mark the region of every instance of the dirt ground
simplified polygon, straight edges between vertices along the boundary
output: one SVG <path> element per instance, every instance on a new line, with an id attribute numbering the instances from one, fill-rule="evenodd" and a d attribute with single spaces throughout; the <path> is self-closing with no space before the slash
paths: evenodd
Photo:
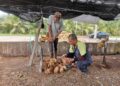
<path id="1" fill-rule="evenodd" d="M 72 68 L 72 69 L 60 74 L 55 74 L 47 75 L 43 73 L 41 75 L 38 71 L 38 69 L 39 61 L 37 56 L 32 67 L 28 67 L 27 64 L 28 66 L 29 57 L 0 57 L 0 86 L 120 86 L 120 55 L 113 55 L 111 56 L 107 56 L 107 62 L 108 66 L 106 67 L 102 66 L 101 64 L 102 60 L 102 56 L 93 56 L 94 62 L 89 68 L 89 70 L 88 74 L 84 74 L 80 72 L 80 71 L 75 68 Z"/>

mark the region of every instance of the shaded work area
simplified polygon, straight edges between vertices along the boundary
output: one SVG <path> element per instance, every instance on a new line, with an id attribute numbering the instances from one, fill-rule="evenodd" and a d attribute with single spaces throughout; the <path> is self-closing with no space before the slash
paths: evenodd
<path id="1" fill-rule="evenodd" d="M 30 68 L 26 66 L 29 64 L 25 63 L 30 59 L 27 57 L 17 57 L 19 58 L 13 57 L 9 58 L 11 57 L 6 58 L 4 57 L 0 57 L 0 81 L 0 86 L 62 86 L 60 85 L 69 86 L 94 86 L 111 86 L 111 85 L 115 86 L 119 86 L 120 82 L 120 71 L 119 67 L 120 63 L 120 55 L 111 55 L 113 56 L 109 56 L 105 57 L 107 58 L 108 65 L 109 66 L 105 67 L 100 64 L 102 60 L 101 56 L 93 56 L 94 61 L 93 65 L 90 66 L 89 70 L 89 74 L 86 76 L 82 75 L 79 70 L 75 69 L 77 68 L 72 68 L 72 69 L 66 72 L 58 74 L 47 75 L 43 73 L 41 75 L 38 71 L 38 66 L 39 68 L 38 62 L 39 64 L 38 58 L 35 60 L 33 66 Z"/>
<path id="2" fill-rule="evenodd" d="M 64 20 L 65 19 L 70 19 L 78 16 L 84 14 L 88 14 L 94 16 L 96 16 L 104 20 L 112 20 L 116 19 L 119 15 L 120 11 L 120 1 L 116 0 L 106 0 L 108 1 L 102 0 L 84 0 L 86 1 L 80 0 L 45 0 L 47 1 L 41 0 L 25 0 L 27 1 L 19 0 L 13 0 L 15 1 L 8 0 L 4 1 L 2 0 L 0 4 L 0 10 L 13 14 L 19 17 L 24 20 L 30 21 L 31 22 L 35 22 L 39 20 L 39 26 L 35 34 L 35 38 L 30 57 L 30 59 L 26 57 L 27 58 L 21 58 L 23 57 L 17 58 L 7 58 L 1 57 L 0 60 L 0 65 L 1 63 L 0 69 L 2 69 L 2 71 L 0 71 L 0 77 L 2 81 L 1 83 L 0 81 L 0 85 L 7 85 L 16 86 L 14 85 L 20 86 L 18 85 L 27 86 L 40 86 L 38 85 L 45 86 L 61 86 L 62 84 L 66 86 L 74 86 L 72 85 L 79 86 L 94 86 L 99 86 L 99 85 L 103 86 L 118 85 L 120 81 L 119 82 L 120 78 L 119 75 L 120 73 L 118 68 L 120 59 L 119 60 L 119 55 L 110 56 L 106 56 L 106 52 L 107 46 L 106 48 L 106 43 L 109 39 L 101 40 L 99 44 L 100 48 L 104 48 L 104 55 L 103 59 L 99 56 L 94 56 L 94 62 L 90 67 L 89 71 L 87 76 L 86 74 L 81 72 L 74 67 L 64 73 L 56 74 L 48 76 L 43 73 L 42 70 L 43 72 L 44 63 L 46 58 L 43 58 L 43 49 L 41 40 L 39 40 L 40 31 L 44 28 L 43 22 L 43 17 L 47 17 L 52 14 L 56 11 L 60 11 L 63 15 Z M 38 52 L 37 57 L 38 55 L 38 59 L 35 55 L 37 51 Z M 29 59 L 29 63 L 27 65 L 26 61 L 28 61 Z M 106 58 L 108 58 L 107 63 L 106 65 Z M 105 64 L 101 64 L 102 61 Z M 82 82 L 80 84 L 79 80 L 80 81 Z"/>
<path id="3" fill-rule="evenodd" d="M 117 17 L 120 12 L 120 1 L 118 0 L 87 0 L 44 0 L 13 0 L 1 0 L 0 3 L 0 10 L 10 13 L 14 14 L 25 20 L 27 20 L 33 22 L 38 21 L 41 17 L 41 13 L 44 17 L 48 17 L 51 13 L 52 15 L 55 11 L 59 11 L 63 14 L 63 18 L 68 19 L 84 14 L 89 14 L 95 16 L 97 16 L 104 20 L 113 20 Z M 40 12 L 42 11 L 42 13 Z"/>

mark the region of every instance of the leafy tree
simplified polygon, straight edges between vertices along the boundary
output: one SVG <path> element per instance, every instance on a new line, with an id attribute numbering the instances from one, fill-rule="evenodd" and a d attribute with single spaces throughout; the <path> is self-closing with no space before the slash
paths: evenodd
<path id="1" fill-rule="evenodd" d="M 19 18 L 15 16 L 10 14 L 10 15 L 0 18 L 0 33 L 2 34 L 6 33 L 4 34 L 35 34 L 35 29 L 39 28 L 38 27 L 39 22 L 37 23 L 32 23 L 25 21 L 24 21 Z M 87 34 L 93 33 L 94 29 L 94 25 L 93 24 L 81 23 L 77 22 L 79 23 L 77 23 L 71 20 L 64 20 L 64 30 L 68 32 L 72 32 L 73 30 L 76 34 L 81 35 L 89 35 Z M 120 20 L 112 21 L 105 21 L 101 20 L 98 24 L 99 30 L 100 31 L 106 32 L 110 34 L 112 36 L 120 36 Z M 41 30 L 41 34 L 46 34 L 47 30 L 47 19 L 44 19 L 44 22 L 45 28 Z"/>

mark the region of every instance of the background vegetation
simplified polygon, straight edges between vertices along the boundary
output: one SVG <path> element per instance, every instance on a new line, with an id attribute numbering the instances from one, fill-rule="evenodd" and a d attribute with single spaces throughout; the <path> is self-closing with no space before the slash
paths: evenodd
<path id="1" fill-rule="evenodd" d="M 36 23 L 32 23 L 22 20 L 19 18 L 13 15 L 9 15 L 7 16 L 1 17 L 0 20 L 0 34 L 9 34 L 13 35 L 13 34 L 17 35 L 19 34 L 26 35 L 31 34 L 31 35 L 35 33 L 35 29 L 37 29 L 38 24 Z M 75 32 L 76 34 L 81 35 L 87 35 L 91 33 L 93 33 L 94 29 L 95 24 L 94 26 L 94 24 L 81 23 L 77 23 L 71 20 L 65 20 L 64 23 L 64 30 L 68 32 L 76 31 Z M 98 28 L 99 26 L 98 30 L 101 31 L 109 33 L 112 36 L 120 36 L 120 20 L 112 21 L 106 21 L 100 20 L 98 24 Z M 40 32 L 43 34 L 45 34 L 47 30 L 47 19 L 44 19 L 45 28 Z"/>

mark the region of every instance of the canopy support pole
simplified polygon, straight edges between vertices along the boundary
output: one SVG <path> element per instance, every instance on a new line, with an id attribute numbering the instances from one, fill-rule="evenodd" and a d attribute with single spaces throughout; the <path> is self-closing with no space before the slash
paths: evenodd
<path id="1" fill-rule="evenodd" d="M 99 25 L 95 24 L 94 36 L 94 40 L 95 39 L 97 38 L 97 34 L 98 26 Z"/>
<path id="2" fill-rule="evenodd" d="M 40 44 L 38 46 L 38 53 L 40 54 L 40 58 L 39 69 L 38 69 L 40 73 L 42 72 L 42 68 L 43 60 L 43 51 L 41 45 L 41 41 Z"/>
<path id="3" fill-rule="evenodd" d="M 36 33 L 35 40 L 32 52 L 32 54 L 31 54 L 28 66 L 31 66 L 33 61 L 34 55 L 38 44 L 38 40 L 41 27 L 40 29 L 39 27 Z"/>

